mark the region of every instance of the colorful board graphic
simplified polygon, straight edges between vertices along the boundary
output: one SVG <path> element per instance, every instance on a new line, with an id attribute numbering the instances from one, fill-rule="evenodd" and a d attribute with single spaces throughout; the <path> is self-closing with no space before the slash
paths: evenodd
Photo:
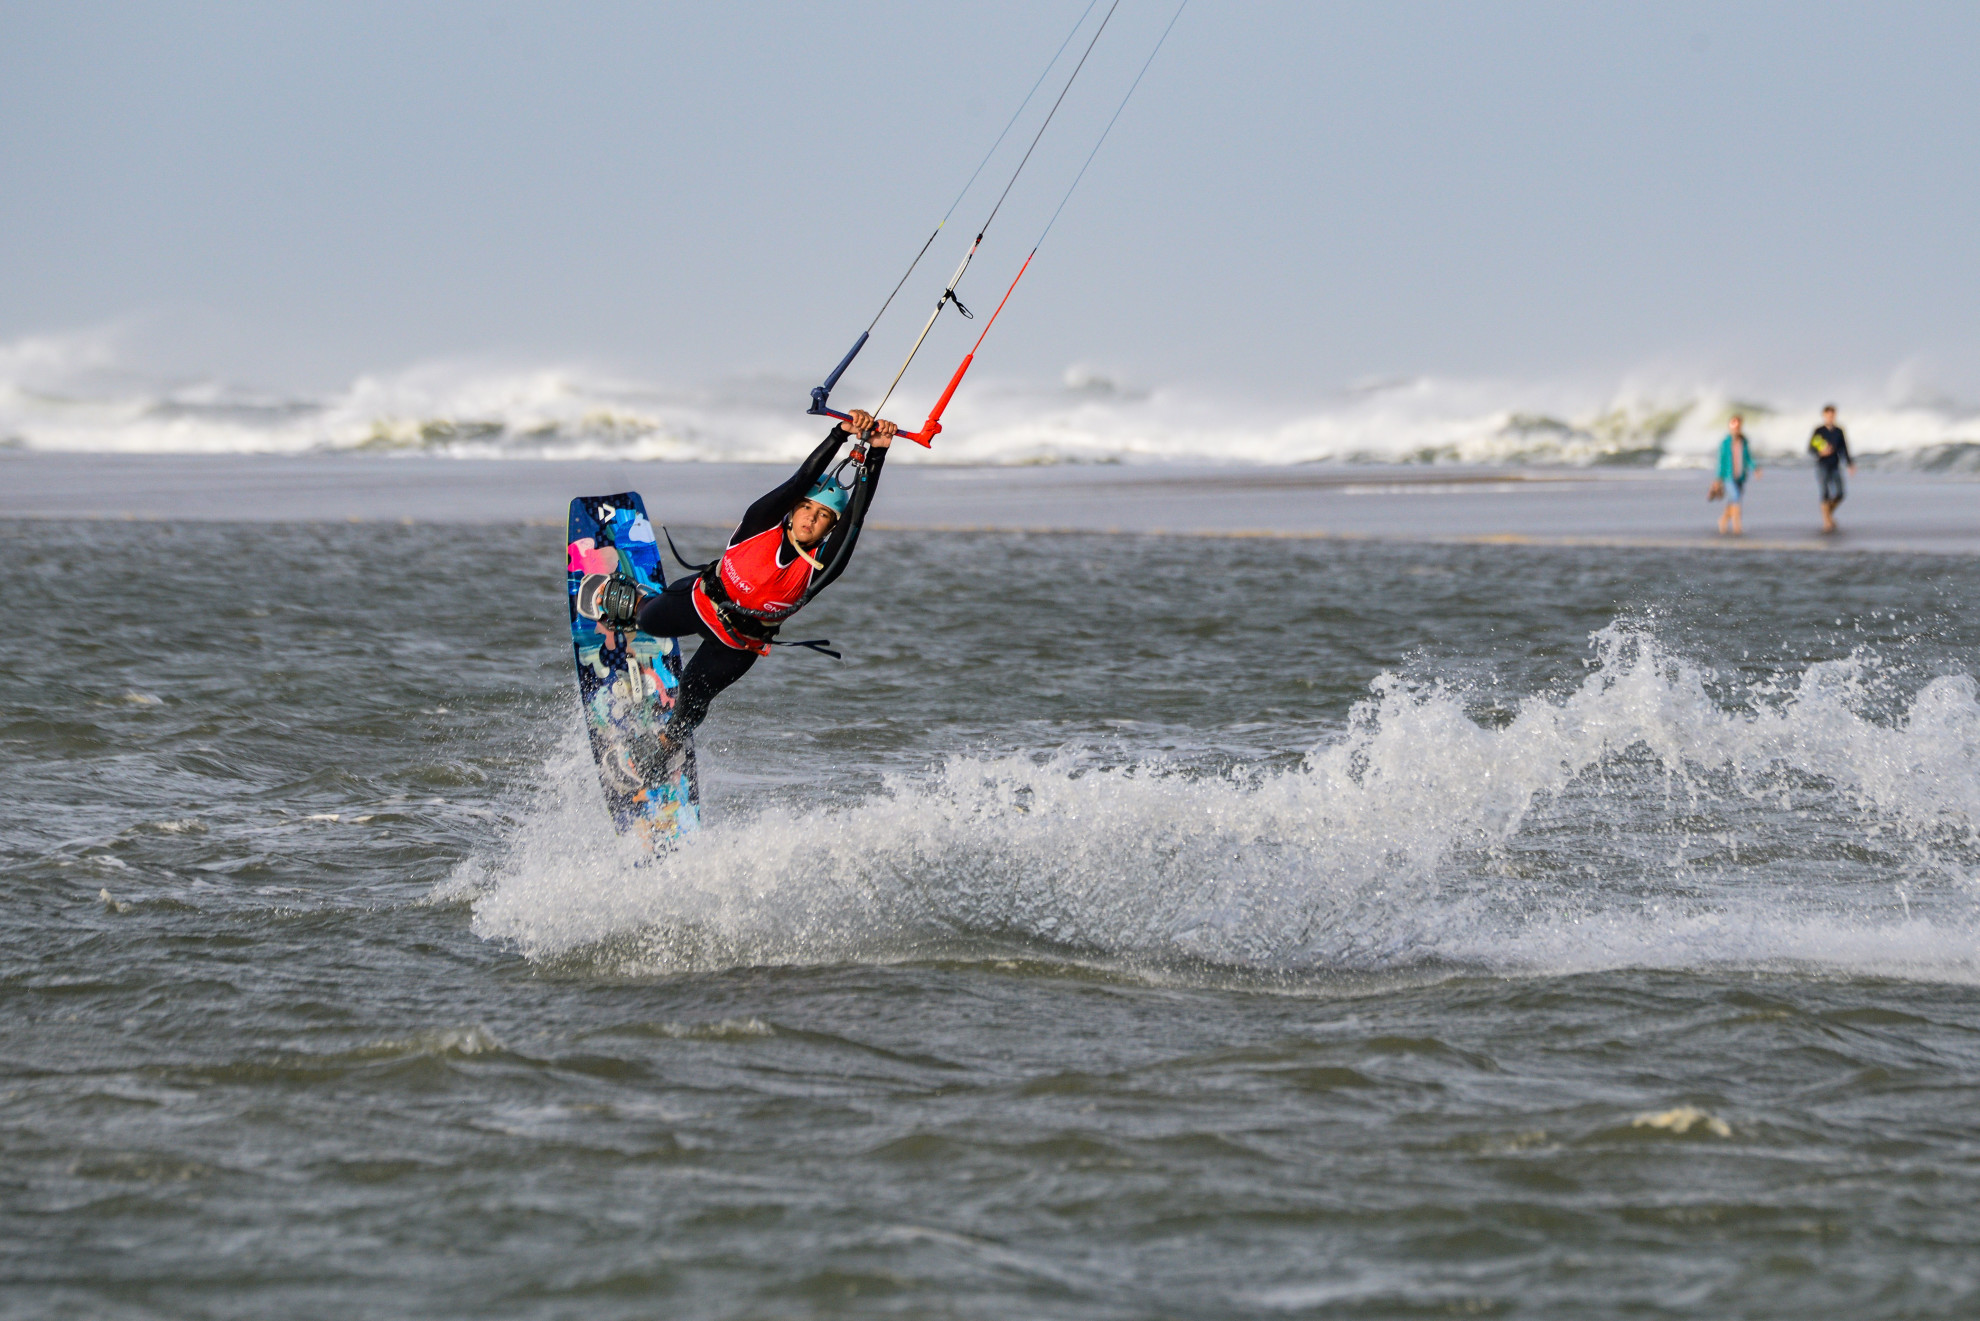
<path id="1" fill-rule="evenodd" d="M 572 499 L 568 520 L 567 585 L 580 701 L 610 814 L 619 833 L 636 835 L 657 850 L 699 826 L 698 782 L 691 736 L 669 755 L 659 733 L 672 718 L 683 665 L 678 640 L 604 628 L 576 612 L 577 585 L 585 574 L 619 572 L 652 593 L 665 587 L 654 531 L 638 492 Z"/>

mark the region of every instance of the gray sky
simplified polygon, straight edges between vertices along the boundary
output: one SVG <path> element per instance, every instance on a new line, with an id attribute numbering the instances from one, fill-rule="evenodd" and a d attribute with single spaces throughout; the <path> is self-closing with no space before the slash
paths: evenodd
<path id="1" fill-rule="evenodd" d="M 440 355 L 586 362 L 676 384 L 749 372 L 816 378 L 864 324 L 1085 3 L 1081 0 L 794 4 L 439 3 L 105 4 L 6 1 L 0 17 L 0 338 L 126 323 L 158 365 L 272 385 L 322 387 Z M 1979 123 L 1973 87 L 1980 5 L 1362 4 L 1193 1 L 987 346 L 979 370 L 1037 376 L 1086 362 L 1147 382 L 1189 381 L 1295 394 L 1372 376 L 1422 372 L 1552 379 L 1657 368 L 1798 385 L 1876 379 L 1907 365 L 1941 389 L 1980 390 Z M 971 304 L 994 304 L 1175 2 L 1126 0 L 963 287 Z M 896 358 L 994 194 L 969 198 L 868 352 Z M 966 343 L 951 323 L 921 371 L 944 374 Z"/>

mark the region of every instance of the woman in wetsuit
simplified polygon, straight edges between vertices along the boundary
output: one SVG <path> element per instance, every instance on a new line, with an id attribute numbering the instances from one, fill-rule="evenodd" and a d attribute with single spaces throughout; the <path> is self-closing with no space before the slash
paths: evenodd
<path id="1" fill-rule="evenodd" d="M 579 584 L 578 613 L 614 628 L 632 627 L 656 637 L 700 636 L 701 642 L 683 674 L 674 718 L 665 728 L 675 738 L 684 737 L 702 722 L 714 697 L 745 674 L 759 656 L 767 655 L 778 628 L 846 568 L 897 425 L 855 409 L 848 422 L 835 427 L 790 478 L 749 507 L 720 558 L 695 578 L 679 580 L 657 595 L 642 594 L 632 581 L 612 575 L 589 575 Z M 858 441 L 855 456 L 865 453 L 849 488 L 825 472 L 848 440 Z"/>

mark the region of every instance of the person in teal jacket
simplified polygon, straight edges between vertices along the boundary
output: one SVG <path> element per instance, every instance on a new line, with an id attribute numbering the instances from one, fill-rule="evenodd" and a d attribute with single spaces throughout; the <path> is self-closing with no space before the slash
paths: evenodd
<path id="1" fill-rule="evenodd" d="M 1743 420 L 1738 414 L 1729 418 L 1729 431 L 1721 440 L 1717 481 L 1723 489 L 1725 505 L 1718 522 L 1719 534 L 1743 535 L 1742 512 L 1743 488 L 1747 480 L 1759 474 L 1760 468 L 1752 454 L 1750 444 L 1743 431 Z"/>

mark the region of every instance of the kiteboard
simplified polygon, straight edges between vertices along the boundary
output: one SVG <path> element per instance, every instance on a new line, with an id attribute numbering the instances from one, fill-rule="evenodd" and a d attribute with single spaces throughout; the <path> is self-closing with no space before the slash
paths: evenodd
<path id="1" fill-rule="evenodd" d="M 674 718 L 683 666 L 678 639 L 654 637 L 640 631 L 613 630 L 577 613 L 579 581 L 588 573 L 619 573 L 652 594 L 665 588 L 654 531 L 638 492 L 573 498 L 568 518 L 567 585 L 580 705 L 611 818 L 619 834 L 633 836 L 658 851 L 699 826 L 698 780 L 691 734 L 666 744 L 660 734 Z"/>

